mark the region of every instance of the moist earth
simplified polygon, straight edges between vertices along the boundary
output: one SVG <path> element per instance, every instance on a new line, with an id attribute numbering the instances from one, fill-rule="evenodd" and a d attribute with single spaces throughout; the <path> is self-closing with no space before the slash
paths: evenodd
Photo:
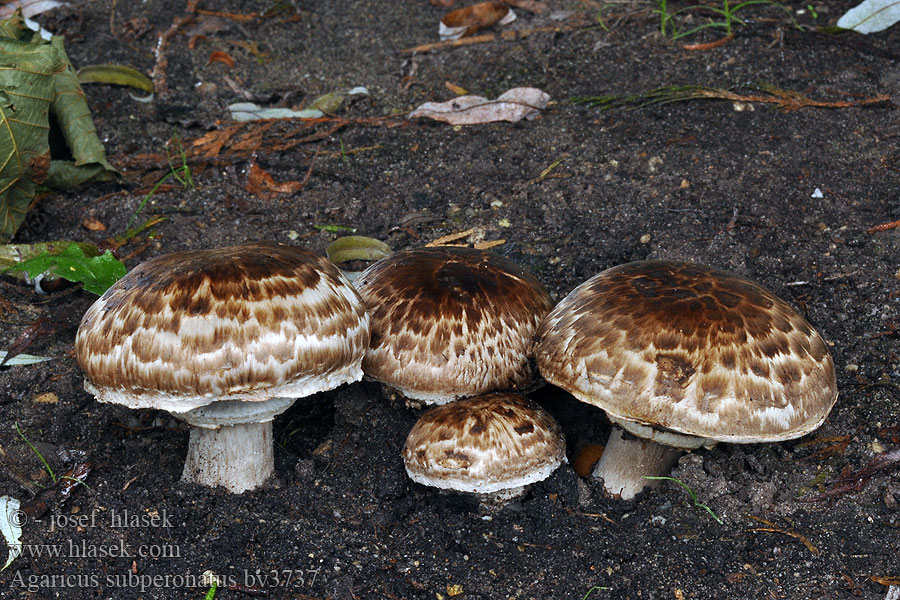
<path id="1" fill-rule="evenodd" d="M 182 1 L 75 3 L 38 19 L 63 35 L 73 64 L 117 63 L 165 76 L 165 89 L 144 104 L 128 88 L 92 85 L 85 88 L 99 134 L 123 179 L 45 197 L 34 207 L 14 241 L 83 240 L 99 244 L 124 231 L 151 187 L 184 159 L 192 169 L 194 188 L 167 179 L 134 221 L 166 217 L 117 251 L 129 268 L 159 253 L 261 240 L 295 243 L 321 253 L 338 235 L 315 225 L 342 225 L 402 250 L 473 228 L 465 242 L 505 240 L 493 249 L 530 270 L 558 299 L 604 268 L 635 259 L 689 259 L 762 282 L 802 312 L 827 340 L 837 365 L 840 399 L 822 428 L 800 440 L 766 445 L 725 445 L 684 455 L 673 473 L 698 499 L 672 480 L 626 503 L 605 497 L 600 485 L 565 465 L 508 508 L 487 509 L 471 498 L 433 491 L 407 480 L 399 451 L 419 412 L 383 398 L 378 384 L 363 382 L 300 401 L 275 421 L 276 473 L 264 489 L 237 495 L 179 482 L 188 436 L 185 426 L 164 413 L 97 404 L 85 391 L 72 351 L 77 320 L 95 298 L 74 286 L 42 297 L 10 278 L 0 283 L 0 348 L 7 348 L 38 318 L 47 323 L 26 350 L 52 362 L 0 369 L 0 441 L 9 458 L 0 460 L 0 492 L 28 502 L 32 495 L 12 474 L 12 464 L 44 491 L 48 511 L 23 525 L 24 554 L 0 575 L 3 598 L 202 598 L 211 586 L 200 577 L 209 570 L 221 579 L 215 598 L 387 599 L 778 598 L 886 598 L 900 582 L 900 363 L 897 328 L 900 309 L 900 229 L 868 230 L 900 218 L 899 28 L 868 36 L 820 33 L 853 3 L 833 1 L 745 7 L 733 39 L 714 47 L 686 49 L 725 36 L 714 28 L 677 40 L 661 35 L 656 3 L 548 0 L 542 13 L 517 8 L 518 20 L 503 30 L 545 30 L 515 37 L 414 53 L 404 49 L 437 41 L 438 21 L 449 9 L 424 0 L 321 2 L 296 1 L 277 4 L 207 1 L 168 37 L 157 64 L 158 36 L 190 14 Z M 515 86 L 540 87 L 554 102 L 535 120 L 460 127 L 404 117 L 416 105 L 453 98 L 447 82 L 490 99 Z M 723 87 L 766 84 L 836 106 L 789 110 L 746 100 L 696 100 L 602 111 L 571 101 L 575 97 L 637 93 L 671 85 Z M 242 126 L 217 150 L 193 142 L 212 132 L 229 131 L 228 103 L 249 100 L 268 106 L 304 106 L 321 94 L 366 86 L 322 123 Z M 586 444 L 603 442 L 610 428 L 603 414 L 548 385 L 530 394 L 563 425 L 571 464 Z M 50 481 L 86 460 L 91 474 L 64 499 Z M 268 173 L 286 191 L 250 185 L 251 165 Z M 693 8 L 679 16 L 683 28 L 706 22 Z M 852 105 L 883 94 L 878 104 Z"/>

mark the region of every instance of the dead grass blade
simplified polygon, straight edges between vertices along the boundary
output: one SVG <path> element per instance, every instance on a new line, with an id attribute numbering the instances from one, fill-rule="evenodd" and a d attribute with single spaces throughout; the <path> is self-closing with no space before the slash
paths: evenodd
<path id="1" fill-rule="evenodd" d="M 740 85 L 729 89 L 694 85 L 660 87 L 645 92 L 616 96 L 575 97 L 571 101 L 604 110 L 617 108 L 636 109 L 658 104 L 696 100 L 727 100 L 735 102 L 773 104 L 778 108 L 787 112 L 809 107 L 826 108 L 846 108 L 858 106 L 886 103 L 890 101 L 890 94 L 883 94 L 863 99 L 840 101 L 830 101 L 816 100 L 798 92 L 782 89 L 769 84 L 758 83 Z M 745 90 L 750 93 L 740 93 L 736 90 Z"/>
<path id="2" fill-rule="evenodd" d="M 793 530 L 779 528 L 774 523 L 762 518 L 748 515 L 749 518 L 767 525 L 767 527 L 751 528 L 746 531 L 776 533 L 788 536 L 798 540 L 814 555 L 819 556 L 822 552 L 803 535 Z"/>

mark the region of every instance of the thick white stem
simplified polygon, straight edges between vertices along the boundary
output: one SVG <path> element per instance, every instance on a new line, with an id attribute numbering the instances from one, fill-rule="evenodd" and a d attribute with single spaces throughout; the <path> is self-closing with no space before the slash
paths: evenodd
<path id="1" fill-rule="evenodd" d="M 593 477 L 603 480 L 605 489 L 610 495 L 619 497 L 625 501 L 633 498 L 646 487 L 655 487 L 659 481 L 647 480 L 643 477 L 663 476 L 667 475 L 683 450 L 659 444 L 655 442 L 634 437 L 624 438 L 622 429 L 614 425 L 605 449 L 593 472 Z"/>
<path id="2" fill-rule="evenodd" d="M 272 421 L 261 423 L 252 423 L 222 426 L 215 429 L 191 426 L 189 446 L 181 480 L 210 487 L 221 486 L 236 494 L 259 487 L 274 471 L 272 429 Z"/>

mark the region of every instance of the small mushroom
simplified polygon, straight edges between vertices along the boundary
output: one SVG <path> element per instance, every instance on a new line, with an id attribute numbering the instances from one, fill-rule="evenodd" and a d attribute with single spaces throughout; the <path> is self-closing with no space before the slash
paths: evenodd
<path id="1" fill-rule="evenodd" d="M 539 323 L 552 306 L 549 294 L 537 280 L 509 260 L 490 252 L 458 247 L 430 247 L 399 252 L 370 266 L 355 282 L 372 316 L 372 341 L 362 364 L 366 375 L 396 390 L 406 398 L 429 404 L 441 404 L 460 398 L 501 390 L 522 390 L 531 385 L 535 375 L 533 360 L 533 335 Z"/>
<path id="2" fill-rule="evenodd" d="M 76 336 L 76 356 L 85 376 L 85 389 L 102 401 L 138 408 L 164 409 L 192 426 L 183 480 L 212 487 L 221 485 L 236 494 L 260 486 L 273 472 L 272 418 L 288 409 L 295 400 L 362 378 L 361 362 L 369 341 L 368 318 L 358 293 L 328 260 L 296 247 L 259 243 L 209 250 L 170 253 L 145 262 L 124 276 L 87 310 Z"/>
<path id="3" fill-rule="evenodd" d="M 609 493 L 630 500 L 648 484 L 644 477 L 665 475 L 682 451 L 723 442 L 740 443 L 774 442 L 800 437 L 820 427 L 838 397 L 833 361 L 822 337 L 793 308 L 757 283 L 722 271 L 682 262 L 641 261 L 610 268 L 577 287 L 547 316 L 538 333 L 537 360 L 542 377 L 583 401 L 604 409 L 614 425 L 606 450 L 593 472 Z"/>
<path id="4" fill-rule="evenodd" d="M 478 494 L 485 504 L 496 504 L 521 496 L 528 485 L 545 479 L 566 460 L 564 438 L 558 423 L 537 404 L 520 395 L 509 393 L 497 393 L 457 401 L 430 409 L 422 416 L 409 433 L 403 451 L 404 464 L 410 478 L 420 484 L 443 489 Z"/>

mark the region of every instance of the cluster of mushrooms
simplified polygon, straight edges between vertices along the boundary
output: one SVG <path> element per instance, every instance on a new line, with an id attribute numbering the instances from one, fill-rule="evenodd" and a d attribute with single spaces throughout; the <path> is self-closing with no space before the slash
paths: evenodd
<path id="1" fill-rule="evenodd" d="M 76 357 L 86 376 L 85 388 L 102 402 L 165 410 L 192 426 L 182 480 L 238 493 L 261 486 L 273 471 L 272 419 L 301 398 L 368 377 L 412 402 L 438 405 L 424 413 L 409 434 L 402 455 L 409 478 L 424 485 L 479 494 L 484 499 L 514 498 L 528 485 L 546 478 L 567 459 L 562 429 L 549 414 L 523 394 L 544 380 L 605 411 L 614 429 L 594 473 L 611 496 L 630 499 L 647 486 L 649 476 L 665 475 L 681 452 L 721 442 L 748 443 L 785 440 L 805 435 L 823 422 L 838 397 L 834 367 L 824 340 L 798 312 L 765 288 L 742 277 L 684 262 L 641 261 L 610 268 L 580 285 L 554 307 L 547 290 L 533 277 L 502 256 L 470 248 L 438 247 L 401 251 L 368 267 L 352 285 L 330 261 L 294 246 L 256 243 L 218 249 L 167 254 L 141 264 L 108 290 L 85 314 L 76 338 Z"/>

